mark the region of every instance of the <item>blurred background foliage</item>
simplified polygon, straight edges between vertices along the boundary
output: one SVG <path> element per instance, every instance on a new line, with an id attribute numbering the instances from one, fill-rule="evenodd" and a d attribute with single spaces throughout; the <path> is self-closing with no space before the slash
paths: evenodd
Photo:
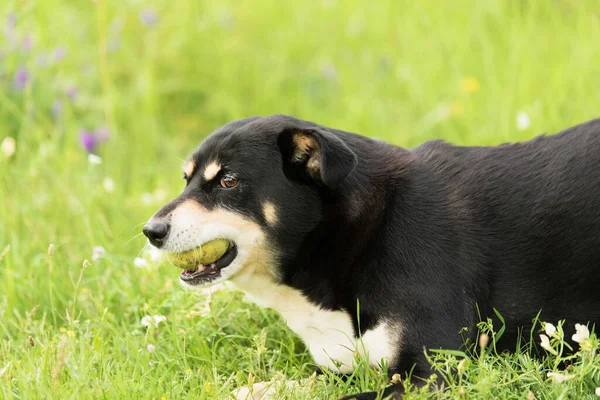
<path id="1" fill-rule="evenodd" d="M 378 1 L 339 0 L 299 1 L 111 0 L 4 0 L 0 6 L 0 248 L 0 324 L 5 341 L 0 352 L 0 363 L 14 356 L 7 343 L 35 333 L 56 347 L 63 327 L 73 323 L 65 309 L 102 326 L 105 314 L 113 313 L 112 328 L 138 324 L 143 313 L 154 307 L 165 312 L 175 300 L 191 307 L 194 302 L 171 285 L 176 273 L 168 267 L 156 269 L 133 266 L 144 243 L 140 224 L 183 187 L 179 170 L 182 161 L 213 129 L 235 118 L 283 113 L 410 147 L 430 139 L 444 139 L 459 144 L 485 145 L 527 139 L 544 132 L 551 133 L 598 116 L 600 99 L 600 2 L 594 0 Z M 82 261 L 102 252 L 83 273 Z M 51 260 L 46 253 L 50 243 L 56 247 Z M 27 315 L 35 307 L 39 320 Z"/>

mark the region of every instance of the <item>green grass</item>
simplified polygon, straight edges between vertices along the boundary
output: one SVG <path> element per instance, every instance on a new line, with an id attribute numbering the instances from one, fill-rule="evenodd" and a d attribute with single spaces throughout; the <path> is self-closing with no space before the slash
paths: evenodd
<path id="1" fill-rule="evenodd" d="M 208 296 L 183 291 L 176 283 L 178 273 L 168 264 L 150 262 L 148 268 L 135 268 L 134 261 L 144 244 L 140 226 L 161 204 L 181 191 L 180 163 L 211 130 L 230 120 L 250 115 L 285 113 L 411 147 L 429 139 L 442 138 L 458 144 L 491 144 L 526 139 L 600 116 L 600 3 L 594 0 L 482 1 L 258 1 L 254 2 L 189 0 L 151 2 L 159 20 L 151 27 L 140 22 L 140 13 L 149 4 L 131 0 L 6 0 L 0 6 L 0 141 L 7 137 L 16 139 L 16 152 L 10 157 L 0 154 L 0 251 L 6 249 L 0 260 L 0 397 L 10 399 L 69 398 L 226 398 L 233 389 L 251 381 L 309 379 L 314 365 L 306 349 L 275 314 L 245 302 L 241 294 L 227 290 Z M 448 375 L 444 392 L 416 392 L 408 398 L 527 398 L 529 391 L 536 399 L 595 398 L 594 389 L 600 385 L 600 358 L 590 349 L 579 352 L 570 372 L 574 378 L 557 386 L 546 374 L 557 369 L 554 356 L 538 363 L 525 354 L 469 356 L 460 368 L 460 379 Z M 330 375 L 289 394 L 290 399 L 328 398 L 385 386 L 388 378 L 363 366 L 347 384 Z M 108 126 L 111 138 L 98 147 L 101 165 L 90 164 L 79 142 L 79 131 Z M 444 354 L 433 360 L 441 375 L 458 367 L 462 355 Z M 26 67 L 30 78 L 23 89 L 14 87 L 15 70 Z M 147 328 L 140 323 L 145 315 L 167 316 L 157 328 Z M 527 113 L 531 124 L 525 129 L 516 129 L 517 113 Z M 91 261 L 94 246 L 104 246 L 106 253 L 102 259 Z M 10 12 L 17 16 L 14 31 L 5 26 Z M 32 35 L 33 47 L 28 51 L 21 42 L 26 35 Z M 54 60 L 55 48 L 67 49 L 63 59 Z M 57 100 L 63 106 L 58 118 L 51 112 Z M 106 178 L 114 182 L 114 191 L 106 190 Z"/>

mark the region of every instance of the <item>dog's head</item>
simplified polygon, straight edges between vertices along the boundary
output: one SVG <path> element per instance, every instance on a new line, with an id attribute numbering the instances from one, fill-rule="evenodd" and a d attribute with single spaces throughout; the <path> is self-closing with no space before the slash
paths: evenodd
<path id="1" fill-rule="evenodd" d="M 227 239 L 230 244 L 229 249 L 216 261 L 208 265 L 194 265 L 185 269 L 180 279 L 184 286 L 193 287 L 209 285 L 229 279 L 240 279 L 253 274 L 265 274 L 276 281 L 281 274 L 280 267 L 282 260 L 294 259 L 300 250 L 305 237 L 319 225 L 323 218 L 323 199 L 338 190 L 357 164 L 357 156 L 344 141 L 331 130 L 312 123 L 281 115 L 256 117 L 231 122 L 212 133 L 196 150 L 184 164 L 184 177 L 187 185 L 180 195 L 156 212 L 144 227 L 144 233 L 153 245 L 169 253 L 178 254 L 190 251 L 214 239 Z"/>

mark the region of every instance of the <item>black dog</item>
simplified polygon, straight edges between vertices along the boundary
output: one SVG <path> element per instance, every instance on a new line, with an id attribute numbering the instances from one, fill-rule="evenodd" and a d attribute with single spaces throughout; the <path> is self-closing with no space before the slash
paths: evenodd
<path id="1" fill-rule="evenodd" d="M 196 287 L 229 280 L 262 305 L 277 310 L 308 346 L 318 365 L 344 373 L 352 370 L 355 348 L 375 366 L 387 358 L 391 373 L 414 370 L 413 377 L 426 376 L 430 373 L 422 348 L 458 348 L 466 338 L 458 333 L 466 326 L 473 341 L 476 337 L 475 325 L 481 318 L 494 317 L 494 307 L 503 315 L 507 327 L 497 347 L 513 350 L 520 334 L 527 338 L 532 321 L 541 310 L 540 320 L 552 322 L 565 318 L 569 329 L 576 323 L 600 323 L 600 120 L 595 120 L 551 136 L 542 136 L 527 142 L 490 147 L 459 147 L 435 140 L 410 150 L 287 116 L 277 115 L 244 119 L 227 124 L 210 135 L 192 155 L 185 167 L 186 190 L 152 217 L 143 230 L 152 244 L 168 252 L 181 253 L 216 238 L 229 239 L 230 249 L 215 263 L 190 267 L 180 275 L 183 286 Z M 404 392 L 398 383 L 385 390 L 385 395 Z M 375 399 L 376 393 L 363 393 L 356 398 Z"/>

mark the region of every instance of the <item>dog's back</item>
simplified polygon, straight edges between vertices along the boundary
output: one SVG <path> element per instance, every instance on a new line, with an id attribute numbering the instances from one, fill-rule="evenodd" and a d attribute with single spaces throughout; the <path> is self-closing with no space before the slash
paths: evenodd
<path id="1" fill-rule="evenodd" d="M 507 321 L 507 344 L 512 346 L 517 327 L 530 326 L 537 310 L 542 310 L 540 320 L 552 322 L 565 318 L 569 319 L 568 328 L 572 329 L 574 323 L 600 322 L 600 120 L 594 120 L 551 136 L 541 136 L 527 142 L 491 147 L 456 147 L 443 144 L 428 144 L 416 149 L 415 153 L 426 160 L 427 169 L 446 183 L 445 189 L 458 224 L 463 225 L 459 230 L 465 243 L 465 259 L 473 258 L 484 273 L 479 276 L 487 282 L 478 300 L 488 313 L 493 315 L 491 308 L 497 308 Z"/>

